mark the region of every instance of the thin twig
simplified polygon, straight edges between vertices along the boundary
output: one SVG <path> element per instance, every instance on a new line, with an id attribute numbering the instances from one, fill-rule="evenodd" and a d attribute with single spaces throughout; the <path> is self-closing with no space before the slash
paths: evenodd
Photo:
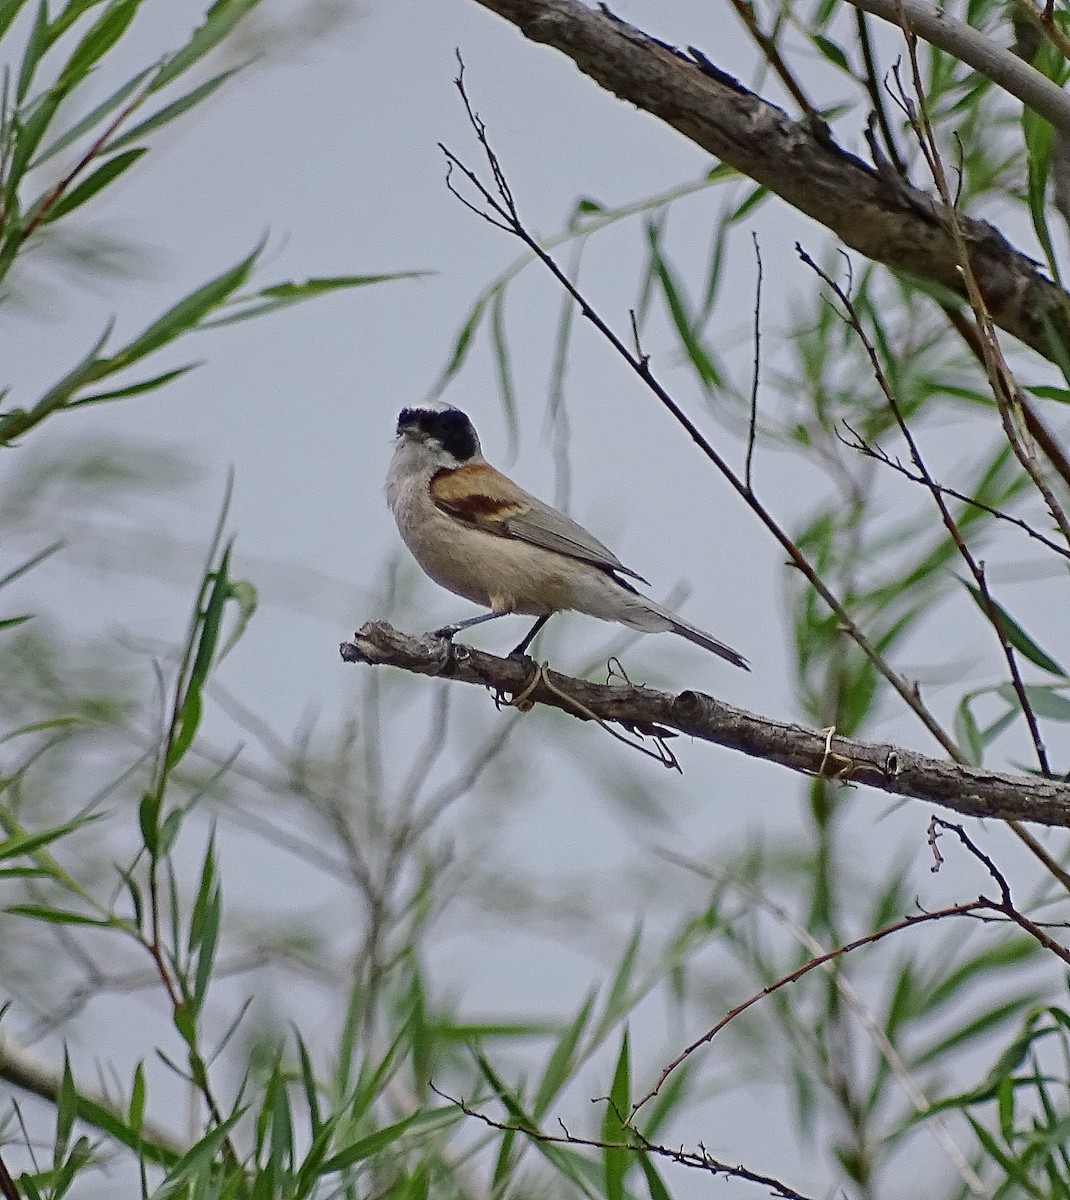
<path id="1" fill-rule="evenodd" d="M 632 1106 L 632 1118 L 646 1104 L 656 1096 L 671 1074 L 697 1051 L 712 1041 L 715 1036 L 734 1019 L 767 996 L 796 981 L 818 967 L 864 946 L 870 945 L 904 929 L 953 916 L 970 914 L 997 906 L 981 897 L 976 900 L 955 905 L 938 910 L 909 915 L 894 923 L 830 950 L 812 957 L 795 970 L 781 977 L 731 1009 L 713 1026 L 691 1043 L 664 1067 L 653 1087 Z"/>
<path id="2" fill-rule="evenodd" d="M 775 39 L 761 30 L 751 0 L 729 0 L 744 26 L 777 76 L 811 124 L 825 124 L 818 108 L 810 101 L 802 87 L 781 55 Z"/>
<path id="3" fill-rule="evenodd" d="M 866 87 L 869 95 L 873 113 L 880 128 L 885 147 L 892 166 L 900 178 L 907 179 L 906 167 L 898 148 L 885 106 L 885 93 L 879 82 L 875 58 L 865 13 L 858 9 L 855 14 L 856 20 L 856 28 L 866 74 Z"/>
<path id="4" fill-rule="evenodd" d="M 650 1142 L 634 1129 L 628 1128 L 632 1141 L 616 1142 L 573 1135 L 561 1121 L 562 1134 L 557 1135 L 547 1133 L 531 1124 L 498 1120 L 475 1108 L 462 1098 L 454 1097 L 440 1089 L 432 1082 L 429 1086 L 433 1092 L 444 1100 L 457 1106 L 465 1115 L 480 1121 L 491 1128 L 505 1132 L 519 1133 L 541 1144 L 578 1146 L 601 1150 L 623 1150 L 635 1153 L 647 1153 L 668 1159 L 681 1165 L 708 1171 L 712 1174 L 739 1179 L 762 1186 L 772 1195 L 783 1200 L 808 1200 L 808 1198 L 775 1178 L 757 1173 L 739 1164 L 734 1165 L 712 1158 L 700 1142 L 697 1150 L 691 1151 Z"/>
<path id="5" fill-rule="evenodd" d="M 934 817 L 932 825 L 938 837 L 940 830 L 953 832 L 966 849 L 982 864 L 996 883 L 1001 895 L 998 902 L 981 897 L 985 907 L 1002 913 L 1043 946 L 1070 966 L 1070 949 L 1058 942 L 1041 926 L 1016 909 L 1008 881 L 995 865 L 990 856 L 986 854 L 974 843 L 961 825 L 950 823 Z"/>
<path id="6" fill-rule="evenodd" d="M 1020 393 L 1018 399 L 1026 429 L 1044 454 L 1051 466 L 1066 484 L 1070 487 L 1070 458 L 1059 440 L 1046 425 L 1027 396 Z M 962 309 L 947 305 L 940 305 L 943 311 L 981 367 L 985 369 L 985 353 L 983 341 L 976 325 Z"/>
<path id="7" fill-rule="evenodd" d="M 994 518 L 1019 528 L 1030 537 L 1039 542 L 1047 549 L 1070 560 L 1070 549 L 1061 545 L 1036 529 L 1023 519 L 990 505 L 954 488 L 935 482 L 934 486 L 943 494 L 986 513 Z M 913 472 L 899 460 L 891 457 L 882 447 L 865 441 L 861 434 L 846 421 L 842 424 L 851 436 L 850 440 L 837 433 L 840 441 L 848 447 L 887 466 L 912 482 L 928 486 L 923 475 Z"/>
<path id="8" fill-rule="evenodd" d="M 894 70 L 903 107 L 915 133 L 942 202 L 938 212 L 952 240 L 969 301 L 975 315 L 980 335 L 985 367 L 1007 439 L 1020 463 L 1041 495 L 1064 539 L 1070 544 L 1070 521 L 1038 467 L 1033 442 L 1024 445 L 1018 428 L 1023 424 L 1022 393 L 1003 355 L 991 316 L 974 271 L 957 211 L 949 189 L 940 154 L 924 100 L 924 89 L 917 54 L 917 38 L 912 29 L 904 24 L 903 28 L 908 50 L 917 105 L 910 100 L 899 77 L 898 68 Z"/>
<path id="9" fill-rule="evenodd" d="M 921 700 L 916 687 L 893 670 L 792 539 L 748 487 L 743 479 L 724 459 L 656 379 L 645 356 L 633 354 L 523 224 L 497 158 L 488 140 L 484 124 L 473 110 L 460 75 L 455 82 L 494 179 L 497 196 L 484 185 L 478 176 L 444 145 L 439 143 L 449 165 L 447 185 L 456 196 L 457 188 L 450 182 L 454 168 L 465 176 L 490 212 L 460 196 L 464 205 L 494 226 L 520 239 L 545 266 L 579 305 L 582 315 L 590 321 L 671 414 L 782 547 L 795 568 L 799 570 L 835 614 L 843 628 L 944 749 L 957 762 L 966 762 L 966 756 Z"/>
<path id="10" fill-rule="evenodd" d="M 758 396 L 760 380 L 761 296 L 762 292 L 763 268 L 759 241 L 756 233 L 752 233 L 757 270 L 755 293 L 753 336 L 754 347 L 753 366 L 747 448 L 745 460 L 744 482 L 747 493 L 753 496 L 752 479 L 752 463 L 756 440 L 758 409 Z"/>
<path id="11" fill-rule="evenodd" d="M 999 45 L 990 37 L 925 0 L 848 0 L 853 6 L 900 26 L 907 25 L 925 40 L 976 70 L 1045 118 L 1056 128 L 1070 134 L 1070 96 L 1039 71 Z"/>
<path id="12" fill-rule="evenodd" d="M 854 1012 L 879 1053 L 919 1114 L 923 1117 L 927 1128 L 955 1167 L 963 1181 L 974 1195 L 987 1196 L 988 1191 L 954 1138 L 941 1114 L 935 1111 L 886 1032 L 882 1022 L 865 1003 L 846 975 L 834 962 L 826 964 L 830 977 L 847 1004 Z M 707 865 L 671 851 L 661 851 L 662 858 L 706 880 L 730 886 L 741 893 L 748 903 L 761 907 L 786 929 L 813 955 L 821 955 L 825 948 L 786 908 L 773 900 L 764 892 L 743 879 L 714 873 Z"/>
<path id="13" fill-rule="evenodd" d="M 1045 777 L 1051 774 L 1049 763 L 1037 720 L 1020 674 L 1016 655 L 1001 621 L 998 610 L 989 593 L 983 567 L 970 550 L 944 498 L 943 491 L 931 475 L 874 346 L 849 295 L 796 242 L 796 250 L 802 262 L 813 270 L 837 298 L 843 310 L 843 318 L 859 339 L 870 361 L 871 369 L 910 453 L 911 458 L 936 506 L 942 522 L 957 551 L 969 570 L 984 601 L 985 614 L 997 637 L 1008 666 L 1018 700 L 1028 726 L 1039 765 Z"/>

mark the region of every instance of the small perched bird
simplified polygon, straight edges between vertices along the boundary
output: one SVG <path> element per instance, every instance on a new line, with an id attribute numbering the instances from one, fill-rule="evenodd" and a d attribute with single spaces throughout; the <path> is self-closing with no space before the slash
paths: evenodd
<path id="1" fill-rule="evenodd" d="M 435 635 L 449 640 L 459 631 L 510 613 L 537 616 L 537 622 L 511 654 L 521 656 L 552 613 L 570 609 L 646 632 L 671 631 L 747 670 L 749 664 L 737 652 L 638 591 L 624 577 L 646 582 L 579 524 L 516 485 L 484 459 L 477 434 L 467 415 L 453 407 L 434 401 L 400 411 L 396 443 L 386 482 L 386 497 L 403 540 L 424 572 L 441 586 L 493 611 L 435 630 Z"/>

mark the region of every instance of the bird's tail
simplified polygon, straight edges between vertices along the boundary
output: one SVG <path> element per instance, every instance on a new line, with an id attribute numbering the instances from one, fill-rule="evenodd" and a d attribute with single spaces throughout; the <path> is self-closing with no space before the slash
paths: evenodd
<path id="1" fill-rule="evenodd" d="M 670 631 L 679 635 L 745 670 L 750 670 L 747 660 L 733 649 L 697 627 L 690 624 L 669 609 L 647 597 L 636 595 L 642 603 L 629 606 L 628 615 L 619 619 L 631 627 L 648 631 Z"/>

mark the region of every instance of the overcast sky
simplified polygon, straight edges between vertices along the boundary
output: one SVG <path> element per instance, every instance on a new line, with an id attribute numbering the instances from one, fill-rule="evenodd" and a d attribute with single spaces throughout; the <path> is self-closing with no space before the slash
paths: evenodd
<path id="1" fill-rule="evenodd" d="M 268 237 L 259 283 L 345 273 L 428 271 L 428 277 L 344 293 L 266 319 L 196 336 L 167 362 L 203 358 L 205 365 L 160 393 L 53 421 L 26 440 L 26 456 L 103 435 L 177 449 L 202 470 L 199 483 L 149 512 L 149 523 L 174 542 L 172 561 L 140 560 L 123 533 L 145 526 L 145 511 L 113 515 L 113 532 L 42 567 L 24 595 L 45 597 L 72 635 L 86 629 L 174 645 L 183 631 L 199 556 L 233 465 L 237 571 L 258 583 L 265 604 L 221 675 L 230 690 L 285 735 L 316 709 L 327 726 L 344 718 L 365 669 L 341 664 L 337 644 L 377 611 L 385 567 L 399 543 L 381 492 L 398 409 L 427 395 L 479 290 L 517 257 L 520 247 L 470 214 L 446 189 L 440 141 L 477 166 L 480 158 L 453 83 L 461 51 L 471 99 L 482 115 L 527 223 L 541 235 L 559 232 L 579 196 L 621 206 L 696 179 L 713 164 L 703 152 L 661 124 L 602 92 L 557 53 L 525 42 L 515 29 L 469 0 L 374 0 L 341 8 L 331 29 L 298 45 L 281 44 L 170 133 L 102 202 L 85 210 L 85 225 L 141 250 L 137 275 L 83 288 L 41 265 L 21 280 L 21 300 L 0 328 L 0 359 L 19 364 L 12 400 L 27 403 L 86 351 L 112 315 L 120 337 Z M 793 717 L 781 556 L 655 401 L 586 326 L 579 326 L 566 391 L 571 428 L 572 512 L 665 596 L 680 582 L 690 587 L 686 616 L 742 651 L 755 668 L 747 675 L 676 639 L 648 637 L 625 657 L 633 677 L 710 691 L 748 710 Z M 552 499 L 556 474 L 544 416 L 560 297 L 552 281 L 531 266 L 510 292 L 508 318 L 522 432 L 513 459 L 486 335 L 445 396 L 475 420 L 487 456 L 531 490 Z M 682 778 L 636 757 L 631 766 L 674 815 L 659 837 L 705 852 L 757 832 L 792 828 L 804 786 L 790 775 L 712 747 L 682 745 Z M 540 757 L 546 726 L 537 710 L 517 752 L 536 757 L 537 795 L 500 830 L 502 855 L 546 856 L 561 871 L 628 862 L 650 832 L 621 826 L 588 786 L 581 763 Z M 439 967 L 473 1010 L 566 1013 L 601 970 L 556 944 L 532 946 L 456 936 Z M 621 0 L 614 9 L 665 40 L 696 44 L 745 79 L 753 58 L 724 9 L 705 0 Z M 767 273 L 766 351 L 775 357 L 792 300 L 813 285 L 791 250 L 798 238 L 816 253 L 826 242 L 816 227 L 773 204 L 754 217 Z M 592 242 L 584 277 L 608 320 L 624 332 L 640 278 L 643 230 L 634 221 Z M 749 237 L 734 242 L 715 323 L 719 350 L 745 383 L 755 271 Z M 743 448 L 709 412 L 666 332 L 644 348 L 685 407 L 737 462 Z M 760 447 L 756 478 L 764 499 L 790 521 L 808 508 L 816 481 L 785 457 Z M 150 3 L 125 53 L 130 70 L 184 38 L 197 5 Z M 553 666 L 577 669 L 605 642 L 608 630 L 587 617 L 560 617 Z M 707 246 L 723 194 L 711 190 L 680 204 L 672 219 L 674 246 Z M 405 625 L 416 632 L 475 612 L 467 603 L 421 583 L 404 608 Z M 469 728 L 484 731 L 504 717 L 480 693 L 458 698 Z M 747 1148 L 746 1114 L 726 1113 L 710 1151 Z M 526 625 L 520 618 L 474 632 L 471 640 L 489 649 L 508 649 Z M 880 825 L 890 847 L 921 829 L 919 812 Z M 759 1167 L 774 1172 L 797 1165 L 793 1151 L 764 1149 Z M 283 23 L 304 9 L 268 0 L 258 19 Z M 208 730 L 221 746 L 242 735 L 216 710 Z M 263 876 L 235 861 L 234 872 L 256 897 Z M 271 885 L 272 901 L 294 905 L 306 884 L 297 877 L 292 898 Z M 868 792 L 858 802 L 877 815 L 885 805 Z"/>

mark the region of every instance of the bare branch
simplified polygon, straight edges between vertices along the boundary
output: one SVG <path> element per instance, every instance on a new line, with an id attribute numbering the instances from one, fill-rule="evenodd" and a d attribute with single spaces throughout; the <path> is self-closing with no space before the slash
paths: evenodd
<path id="1" fill-rule="evenodd" d="M 393 666 L 412 672 L 475 684 L 512 697 L 527 692 L 527 699 L 587 720 L 588 712 L 605 722 L 615 722 L 631 730 L 653 734 L 667 730 L 734 749 L 805 774 L 869 786 L 891 794 L 923 800 L 965 815 L 1070 827 L 1070 782 L 1002 773 L 929 757 L 895 745 L 863 742 L 748 713 L 698 691 L 688 690 L 675 694 L 623 684 L 602 685 L 533 666 L 531 660 L 500 658 L 464 645 L 450 645 L 435 637 L 407 635 L 382 622 L 369 622 L 340 648 L 344 661 Z"/>
<path id="2" fill-rule="evenodd" d="M 531 40 L 550 45 L 572 58 L 578 68 L 608 90 L 663 120 L 696 144 L 764 186 L 835 233 L 839 240 L 869 258 L 967 297 L 958 256 L 952 240 L 929 195 L 875 169 L 759 97 L 704 57 L 697 62 L 607 12 L 592 10 L 578 0 L 476 0 L 513 23 Z M 1070 297 L 988 222 L 959 217 L 960 231 L 969 251 L 972 269 L 993 321 L 1053 362 L 1070 347 Z M 1070 99 L 1045 80 L 1064 108 L 1070 109 Z M 1007 52 L 1020 70 L 1025 64 Z"/>

